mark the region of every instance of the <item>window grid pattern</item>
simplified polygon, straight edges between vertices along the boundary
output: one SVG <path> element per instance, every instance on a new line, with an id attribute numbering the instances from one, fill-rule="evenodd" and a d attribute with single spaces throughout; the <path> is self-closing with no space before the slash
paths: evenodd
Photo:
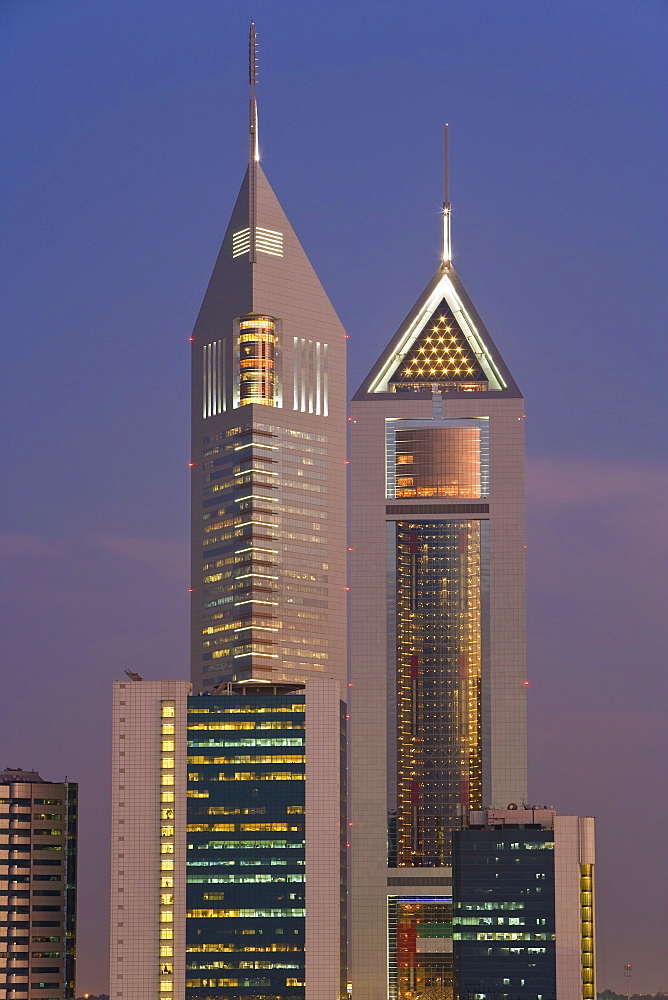
<path id="1" fill-rule="evenodd" d="M 189 775 L 188 787 L 186 948 L 187 952 L 186 1000 L 249 1000 L 267 996 L 275 1000 L 302 1000 L 305 994 L 305 839 L 304 826 L 305 787 L 303 762 L 293 761 L 295 741 L 305 739 L 305 695 L 259 695 L 194 696 L 189 699 L 188 747 L 196 753 L 196 771 Z M 286 752 L 285 780 L 258 782 L 272 771 L 265 752 L 268 738 L 274 746 L 283 739 Z M 238 775 L 232 763 L 220 766 L 220 754 L 236 742 L 244 757 L 256 760 L 252 772 Z"/>
<path id="2" fill-rule="evenodd" d="M 471 808 L 481 808 L 482 791 L 481 677 L 482 673 L 482 563 L 485 556 L 480 520 L 423 522 L 399 521 L 396 525 L 396 646 L 397 746 L 396 831 L 390 821 L 390 864 L 400 866 L 443 866 L 451 863 L 451 837 Z"/>
<path id="3" fill-rule="evenodd" d="M 477 498 L 481 496 L 480 472 L 480 429 L 476 427 L 435 427 L 431 428 L 397 429 L 395 445 L 396 498 L 425 498 L 440 497 Z"/>
<path id="4" fill-rule="evenodd" d="M 427 997 L 431 1000 L 451 1000 L 453 993 L 452 902 L 449 897 L 409 897 L 389 896 L 388 901 L 388 1000 L 417 1000 L 421 997 Z"/>
<path id="5" fill-rule="evenodd" d="M 434 417 L 429 419 L 391 419 L 386 421 L 386 495 L 388 499 L 433 497 L 486 498 L 490 496 L 489 449 L 489 418 L 464 418 L 458 419 Z"/>
<path id="6" fill-rule="evenodd" d="M 511 996 L 517 1000 L 534 1000 L 539 995 L 545 1000 L 556 1000 L 556 982 L 554 831 L 526 825 L 515 828 L 471 828 L 458 831 L 454 838 L 454 945 L 456 1000 L 468 1000 L 472 995 Z"/>

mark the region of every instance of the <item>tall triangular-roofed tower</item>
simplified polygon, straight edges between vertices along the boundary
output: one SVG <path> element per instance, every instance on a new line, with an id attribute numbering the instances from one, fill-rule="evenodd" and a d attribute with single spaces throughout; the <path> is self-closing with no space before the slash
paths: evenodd
<path id="1" fill-rule="evenodd" d="M 354 397 L 352 408 L 352 755 L 351 778 L 352 864 L 351 868 L 353 985 L 355 1000 L 446 998 L 453 996 L 452 834 L 467 823 L 469 810 L 524 802 L 526 795 L 524 651 L 523 411 L 522 396 L 456 274 L 451 259 L 449 194 L 445 185 L 443 255 L 438 269 Z"/>
<path id="2" fill-rule="evenodd" d="M 255 33 L 251 27 L 251 93 L 249 109 L 249 163 L 192 336 L 192 643 L 191 676 L 195 691 L 210 690 L 221 683 L 253 678 L 261 682 L 301 681 L 312 676 L 334 676 L 345 694 L 346 424 L 345 332 L 259 163 L 255 95 Z"/>

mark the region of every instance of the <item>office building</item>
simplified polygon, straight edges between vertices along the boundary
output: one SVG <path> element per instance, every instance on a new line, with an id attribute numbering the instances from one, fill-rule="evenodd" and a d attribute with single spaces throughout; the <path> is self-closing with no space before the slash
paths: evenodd
<path id="1" fill-rule="evenodd" d="M 186 681 L 125 681 L 113 684 L 112 753 L 111 884 L 110 941 L 110 1000 L 142 1000 L 158 996 L 165 1000 L 184 1000 L 185 964 L 185 896 L 187 747 L 186 742 L 187 700 L 191 685 Z"/>
<path id="2" fill-rule="evenodd" d="M 192 688 L 187 683 L 133 680 L 115 685 L 111 1000 L 184 999 L 337 1000 L 343 988 L 345 867 L 342 756 L 346 687 L 346 438 L 345 333 L 259 164 L 255 93 L 255 30 L 250 30 L 249 164 L 192 336 Z"/>
<path id="3" fill-rule="evenodd" d="M 263 687 L 240 685 L 224 695 L 189 698 L 186 952 L 187 956 L 186 1000 L 228 999 L 233 1000 L 336 1000 L 345 993 L 345 711 L 336 682 L 316 677 L 302 686 Z"/>
<path id="4" fill-rule="evenodd" d="M 596 997 L 594 958 L 594 822 L 593 817 L 560 816 L 550 808 L 517 809 L 472 811 L 469 827 L 454 834 L 454 947 L 455 993 L 456 1000 L 592 1000 Z M 410 953 L 399 972 L 408 985 L 413 970 Z"/>
<path id="5" fill-rule="evenodd" d="M 315 677 L 302 685 L 229 684 L 224 694 L 191 696 L 188 682 L 130 681 L 114 685 L 114 718 L 112 834 L 111 1000 L 235 1000 L 265 998 L 276 1000 L 337 1000 L 345 984 L 345 858 L 344 785 L 345 711 L 336 681 Z"/>
<path id="6" fill-rule="evenodd" d="M 10 768 L 0 771 L 0 944 L 0 1000 L 65 1000 L 75 997 L 77 813 L 77 783 L 44 780 L 37 772 Z"/>
<path id="7" fill-rule="evenodd" d="M 224 682 L 252 678 L 292 682 L 316 676 L 334 677 L 344 691 L 346 679 L 346 426 L 345 333 L 259 163 L 255 93 L 255 32 L 251 27 L 250 157 L 248 166 L 192 336 L 192 644 L 191 677 L 196 694 Z"/>
<path id="8" fill-rule="evenodd" d="M 354 1000 L 375 1000 L 384 995 L 403 1000 L 419 995 L 397 980 L 396 964 L 405 907 L 444 934 L 426 937 L 416 953 L 422 990 L 452 991 L 452 953 L 443 928 L 452 923 L 451 874 L 453 832 L 466 825 L 469 810 L 526 801 L 524 650 L 523 417 L 522 395 L 453 268 L 450 247 L 450 208 L 447 194 L 443 212 L 443 255 L 439 267 L 352 400 L 352 738 L 351 809 L 352 979 Z"/>

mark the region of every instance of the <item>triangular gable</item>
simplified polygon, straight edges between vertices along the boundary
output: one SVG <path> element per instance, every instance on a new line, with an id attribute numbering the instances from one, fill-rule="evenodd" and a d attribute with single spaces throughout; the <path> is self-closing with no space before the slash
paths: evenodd
<path id="1" fill-rule="evenodd" d="M 452 266 L 446 266 L 439 269 L 360 389 L 357 397 L 372 393 L 445 391 L 500 391 L 519 396 L 519 391 L 501 357 L 461 284 Z"/>
<path id="2" fill-rule="evenodd" d="M 454 315 L 444 298 L 427 320 L 411 347 L 404 355 L 389 379 L 390 385 L 395 385 L 395 391 L 410 391 L 414 386 L 419 392 L 423 386 L 436 383 L 450 385 L 461 389 L 488 388 L 488 378 L 469 342 L 460 328 Z"/>

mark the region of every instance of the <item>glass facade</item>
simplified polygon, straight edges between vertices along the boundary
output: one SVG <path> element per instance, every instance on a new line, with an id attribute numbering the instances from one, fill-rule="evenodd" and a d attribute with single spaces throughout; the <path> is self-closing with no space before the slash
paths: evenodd
<path id="1" fill-rule="evenodd" d="M 251 314 L 240 318 L 239 323 L 238 345 L 239 353 L 239 380 L 238 399 L 239 405 L 258 403 L 271 406 L 277 405 L 276 360 L 276 322 L 273 317 Z"/>
<path id="2" fill-rule="evenodd" d="M 480 808 L 482 793 L 481 689 L 485 608 L 484 583 L 488 558 L 487 522 L 479 520 L 399 521 L 395 525 L 396 617 L 396 737 L 390 748 L 390 800 L 389 866 L 428 867 L 450 865 L 452 832 L 461 827 L 470 808 Z"/>
<path id="3" fill-rule="evenodd" d="M 476 426 L 409 427 L 405 429 L 398 425 L 395 438 L 395 455 L 396 497 L 447 497 L 476 498 L 481 496 L 480 428 Z"/>
<path id="4" fill-rule="evenodd" d="M 245 424 L 204 438 L 204 495 L 200 503 L 202 523 L 202 570 L 196 570 L 195 584 L 201 585 L 201 662 L 204 682 L 219 683 L 232 677 L 253 662 L 270 668 L 278 658 L 276 637 L 277 579 L 279 517 L 276 508 L 278 434 L 259 426 Z"/>
<path id="5" fill-rule="evenodd" d="M 505 828 L 497 829 L 469 829 L 456 832 L 454 839 L 454 946 L 456 993 L 457 1000 L 556 1000 L 554 868 L 554 832 L 537 827 Z"/>
<path id="6" fill-rule="evenodd" d="M 188 735 L 188 762 L 186 969 L 186 1000 L 294 1000 L 305 997 L 305 695 L 300 693 L 203 696 L 189 698 Z"/>
<path id="7" fill-rule="evenodd" d="M 390 1000 L 416 1000 L 423 997 L 433 1000 L 449 1000 L 453 997 L 452 983 L 453 949 L 452 900 L 447 897 L 407 897 L 389 896 L 388 901 L 389 954 L 389 971 L 388 994 Z"/>

